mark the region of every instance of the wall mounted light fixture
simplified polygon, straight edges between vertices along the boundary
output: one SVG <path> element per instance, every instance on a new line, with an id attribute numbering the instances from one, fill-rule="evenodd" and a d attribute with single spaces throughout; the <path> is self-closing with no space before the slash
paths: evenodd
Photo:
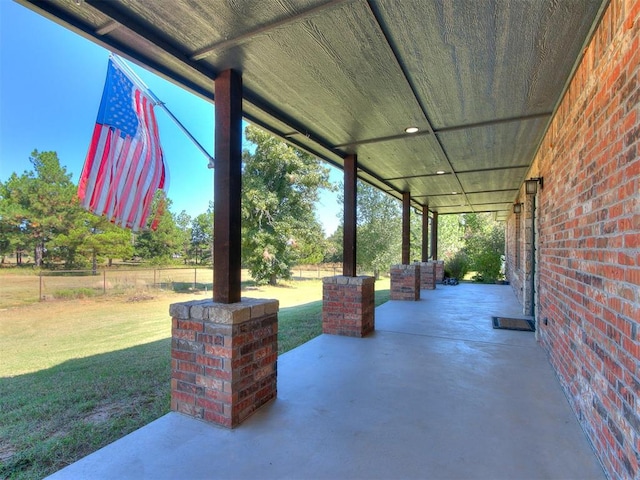
<path id="1" fill-rule="evenodd" d="M 513 206 L 513 213 L 518 214 L 520 214 L 522 211 L 522 203 L 515 203 Z"/>
<path id="2" fill-rule="evenodd" d="M 538 185 L 539 183 L 541 191 L 543 188 L 543 177 L 539 177 L 535 178 L 532 178 L 525 181 L 525 193 L 528 195 L 534 195 L 537 193 Z"/>

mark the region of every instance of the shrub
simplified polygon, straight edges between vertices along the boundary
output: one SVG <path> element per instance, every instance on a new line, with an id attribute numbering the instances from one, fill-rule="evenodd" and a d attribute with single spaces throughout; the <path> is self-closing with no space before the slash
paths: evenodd
<path id="1" fill-rule="evenodd" d="M 462 279 L 469 270 L 469 261 L 468 257 L 464 251 L 460 250 L 449 260 L 446 263 L 446 269 L 452 278 Z"/>

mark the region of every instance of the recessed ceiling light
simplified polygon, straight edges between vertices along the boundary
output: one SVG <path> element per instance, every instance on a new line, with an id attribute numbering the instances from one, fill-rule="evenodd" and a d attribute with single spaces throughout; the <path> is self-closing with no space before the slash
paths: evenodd
<path id="1" fill-rule="evenodd" d="M 458 192 L 454 191 L 452 191 L 453 196 L 454 195 L 458 194 Z"/>
<path id="2" fill-rule="evenodd" d="M 441 175 L 445 173 L 445 171 L 443 170 L 440 170 L 436 171 L 437 176 L 438 175 Z"/>
<path id="3" fill-rule="evenodd" d="M 406 133 L 415 133 L 419 130 L 418 127 L 413 126 L 411 127 L 407 127 L 405 130 Z"/>

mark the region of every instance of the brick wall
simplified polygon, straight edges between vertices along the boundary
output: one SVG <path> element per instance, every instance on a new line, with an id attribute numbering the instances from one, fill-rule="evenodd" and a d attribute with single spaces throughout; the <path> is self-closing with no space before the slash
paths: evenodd
<path id="1" fill-rule="evenodd" d="M 391 279 L 390 284 L 390 300 L 408 300 L 415 301 L 420 299 L 420 264 L 407 265 L 403 264 L 397 265 L 392 265 L 390 269 L 390 275 Z"/>
<path id="2" fill-rule="evenodd" d="M 171 304 L 170 311 L 172 318 L 172 351 L 171 410 L 233 429 L 263 405 L 276 397 L 277 391 L 277 300 L 243 299 L 242 302 L 231 304 L 217 304 L 209 300 Z"/>
<path id="3" fill-rule="evenodd" d="M 444 279 L 444 260 L 434 260 L 435 266 L 435 272 L 436 282 L 438 283 L 442 283 Z"/>
<path id="4" fill-rule="evenodd" d="M 358 337 L 363 337 L 374 331 L 375 326 L 375 278 L 370 276 L 349 277 L 345 276 L 323 277 L 323 300 L 322 317 L 323 333 L 328 334 Z"/>
<path id="5" fill-rule="evenodd" d="M 427 290 L 432 290 L 436 288 L 436 278 L 435 263 L 430 261 L 428 262 L 416 262 L 420 267 L 420 288 Z"/>
<path id="6" fill-rule="evenodd" d="M 538 293 L 536 309 L 539 339 L 547 350 L 574 410 L 610 477 L 617 479 L 640 478 L 640 193 L 640 0 L 612 0 L 556 113 L 530 172 L 530 177 L 544 177 L 544 189 L 537 194 L 536 231 L 538 238 L 536 288 Z M 518 291 L 526 282 L 526 265 L 520 270 L 510 268 L 516 261 L 514 244 L 509 247 L 510 278 Z M 512 215 L 509 221 L 510 241 L 515 240 L 516 216 Z"/>

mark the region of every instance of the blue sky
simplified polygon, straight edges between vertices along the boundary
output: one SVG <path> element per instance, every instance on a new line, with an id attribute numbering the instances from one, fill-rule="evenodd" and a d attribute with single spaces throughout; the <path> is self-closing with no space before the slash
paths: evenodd
<path id="1" fill-rule="evenodd" d="M 83 165 L 95 122 L 106 74 L 109 52 L 101 47 L 12 1 L 0 0 L 0 181 L 4 181 L 14 172 L 20 173 L 30 169 L 29 156 L 34 149 L 41 151 L 56 151 L 61 163 L 77 182 Z M 172 210 L 176 213 L 185 210 L 193 216 L 206 211 L 209 201 L 213 199 L 213 172 L 207 168 L 207 159 L 162 110 L 157 107 L 156 112 L 164 154 L 168 165 L 170 178 L 168 194 L 173 202 Z M 208 152 L 214 154 L 214 112 L 213 105 L 135 65 L 130 65 L 154 94 L 166 105 Z M 324 192 L 317 209 L 320 220 L 329 234 L 337 228 L 339 207 L 336 194 Z M 332 168 L 331 181 L 340 181 L 342 173 Z"/>

